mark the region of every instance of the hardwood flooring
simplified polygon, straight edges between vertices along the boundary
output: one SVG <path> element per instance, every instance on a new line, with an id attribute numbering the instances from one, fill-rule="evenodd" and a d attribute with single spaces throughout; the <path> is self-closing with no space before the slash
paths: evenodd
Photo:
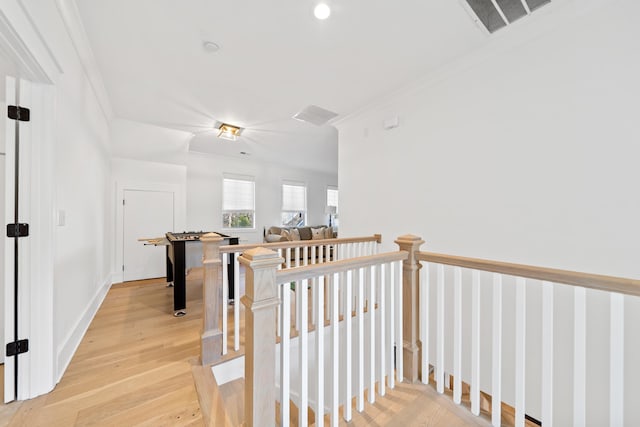
<path id="1" fill-rule="evenodd" d="M 62 379 L 51 393 L 22 403 L 7 424 L 11 426 L 86 426 L 90 425 L 121 426 L 202 426 L 203 420 L 192 375 L 192 363 L 198 359 L 202 309 L 201 291 L 201 272 L 190 276 L 187 282 L 187 315 L 179 319 L 172 316 L 172 289 L 166 287 L 163 278 L 114 285 L 107 295 Z"/>

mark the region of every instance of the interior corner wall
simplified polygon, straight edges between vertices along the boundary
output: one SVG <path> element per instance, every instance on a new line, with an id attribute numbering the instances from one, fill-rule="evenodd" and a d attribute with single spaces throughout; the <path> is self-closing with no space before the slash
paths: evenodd
<path id="1" fill-rule="evenodd" d="M 73 355 L 110 285 L 111 239 L 112 234 L 110 184 L 111 169 L 110 160 L 110 138 L 107 115 L 98 101 L 54 0 L 19 3 L 47 46 L 50 57 L 54 60 L 59 73 L 52 77 L 55 94 L 55 117 L 53 121 L 53 168 L 54 206 L 38 206 L 58 224 L 54 235 L 53 286 L 53 316 L 55 377 L 59 381 Z M 32 112 L 32 120 L 37 118 L 37 112 Z"/>
<path id="2" fill-rule="evenodd" d="M 371 108 L 339 124 L 339 171 L 341 231 L 353 235 L 382 232 L 385 249 L 394 249 L 393 239 L 402 234 L 413 233 L 425 239 L 424 250 L 633 278 L 640 278 L 640 191 L 638 101 L 640 97 L 639 2 L 625 1 L 606 2 L 583 13 L 570 13 L 549 31 L 534 34 L 535 26 L 524 23 L 503 30 L 488 41 L 487 53 L 420 87 Z M 595 424 L 608 425 L 608 346 L 609 307 L 606 298 L 595 291 L 587 291 L 589 369 L 586 417 Z M 572 331 L 556 336 L 556 376 L 559 404 L 571 412 Z M 640 370 L 629 361 L 625 365 L 625 422 L 640 421 L 640 413 L 632 398 L 638 394 L 626 384 L 640 381 Z M 572 299 L 564 299 L 565 290 L 557 290 L 556 325 L 573 325 Z M 638 298 L 625 297 L 627 326 L 640 322 Z M 638 359 L 639 351 L 636 338 L 626 329 L 625 361 Z M 384 131 L 383 120 L 396 116 L 400 119 L 400 127 Z M 539 304 L 534 306 L 537 317 L 528 317 L 528 325 L 540 324 Z M 571 415 L 559 415 L 555 422 L 560 425 L 571 424 Z M 502 42 L 522 36 L 523 42 L 514 47 Z M 527 402 L 539 402 L 540 396 L 527 391 Z"/>
<path id="3" fill-rule="evenodd" d="M 280 224 L 282 203 L 281 186 L 284 180 L 306 183 L 307 188 L 307 224 L 312 225 L 328 224 L 328 217 L 325 213 L 327 187 L 337 185 L 338 178 L 335 174 L 299 169 L 276 164 L 210 154 L 190 152 L 188 157 L 187 178 L 187 229 L 192 230 L 212 230 L 239 236 L 241 243 L 263 242 L 263 228 Z M 255 216 L 256 228 L 252 230 L 226 230 L 222 228 L 222 181 L 225 173 L 250 176 L 255 178 L 256 210 Z"/>

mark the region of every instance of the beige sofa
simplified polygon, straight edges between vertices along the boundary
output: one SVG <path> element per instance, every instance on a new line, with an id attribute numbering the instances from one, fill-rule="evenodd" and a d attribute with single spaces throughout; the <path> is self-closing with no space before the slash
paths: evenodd
<path id="1" fill-rule="evenodd" d="M 272 226 L 265 230 L 264 235 L 264 242 L 268 243 L 301 240 L 319 240 L 333 238 L 337 238 L 337 233 L 332 227 L 328 227 L 323 225 L 317 226 L 289 227 Z"/>

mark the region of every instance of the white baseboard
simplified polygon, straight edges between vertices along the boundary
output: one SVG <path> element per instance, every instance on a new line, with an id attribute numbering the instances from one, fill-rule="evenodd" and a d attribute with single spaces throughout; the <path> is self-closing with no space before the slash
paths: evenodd
<path id="1" fill-rule="evenodd" d="M 124 281 L 124 277 L 123 272 L 119 271 L 121 272 L 113 272 L 111 275 L 111 284 L 121 283 Z"/>
<path id="2" fill-rule="evenodd" d="M 77 322 L 76 324 L 57 348 L 57 369 L 56 384 L 60 381 L 70 362 L 85 334 L 111 286 L 111 274 L 103 282 L 96 292 L 91 302 Z"/>

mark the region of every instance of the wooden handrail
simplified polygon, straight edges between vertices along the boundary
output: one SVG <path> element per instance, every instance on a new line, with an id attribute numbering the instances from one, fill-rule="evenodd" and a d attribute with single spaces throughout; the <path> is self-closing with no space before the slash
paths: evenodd
<path id="1" fill-rule="evenodd" d="M 359 268 L 386 263 L 406 260 L 408 257 L 408 252 L 404 251 L 391 252 L 342 260 L 316 264 L 280 270 L 276 271 L 276 283 L 284 283 L 307 279 L 315 277 L 337 273 Z"/>
<path id="2" fill-rule="evenodd" d="M 640 296 L 640 280 L 593 274 L 541 267 L 473 258 L 427 252 L 420 251 L 416 253 L 416 260 L 486 271 L 527 278 L 605 291 L 621 293 L 629 295 Z"/>
<path id="3" fill-rule="evenodd" d="M 258 247 L 262 247 L 273 250 L 299 247 L 323 245 L 329 245 L 366 242 L 374 242 L 381 243 L 381 234 L 375 234 L 372 236 L 345 238 L 334 238 L 318 240 L 301 240 L 281 242 L 263 243 L 256 243 L 236 245 L 228 245 L 220 247 L 220 253 L 232 253 L 241 252 Z"/>

